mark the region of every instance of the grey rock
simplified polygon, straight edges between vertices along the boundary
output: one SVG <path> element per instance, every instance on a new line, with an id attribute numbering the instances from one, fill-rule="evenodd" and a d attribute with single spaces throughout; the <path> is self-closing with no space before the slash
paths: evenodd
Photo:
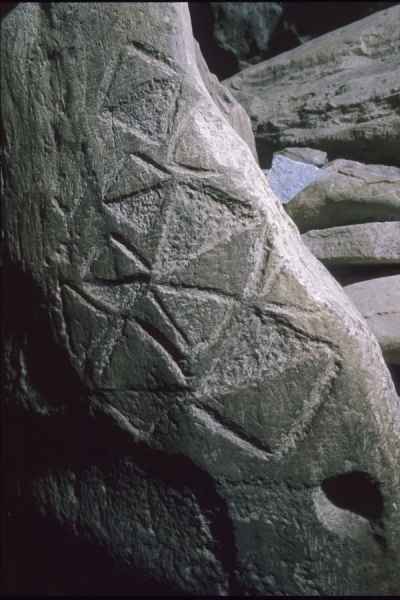
<path id="1" fill-rule="evenodd" d="M 400 274 L 389 277 L 384 277 L 354 284 L 345 287 L 344 290 L 366 320 L 369 326 L 377 338 L 382 348 L 385 358 L 389 363 L 400 365 Z"/>
<path id="2" fill-rule="evenodd" d="M 197 64 L 200 74 L 209 93 L 219 109 L 231 125 L 248 145 L 255 158 L 257 159 L 257 154 L 254 135 L 252 129 L 250 119 L 246 112 L 243 108 L 233 96 L 226 86 L 219 82 L 218 78 L 210 72 L 202 54 L 199 44 L 195 40 L 195 45 Z"/>
<path id="3" fill-rule="evenodd" d="M 219 46 L 233 53 L 239 61 L 245 61 L 249 59 L 257 60 L 257 56 L 267 51 L 271 36 L 279 22 L 283 9 L 280 3 L 276 2 L 210 2 L 214 20 L 214 36 Z"/>
<path id="4" fill-rule="evenodd" d="M 290 158 L 283 154 L 275 153 L 273 159 L 271 169 L 264 171 L 267 177 L 272 190 L 283 203 L 286 203 L 293 199 L 298 193 L 313 182 L 317 180 L 320 175 L 321 169 L 311 164 Z"/>
<path id="5" fill-rule="evenodd" d="M 314 229 L 320 229 L 344 225 L 380 221 L 400 221 L 400 168 L 381 165 L 366 165 L 353 161 L 338 159 L 323 168 L 318 179 L 302 191 L 285 206 L 288 213 L 302 232 Z"/>
<path id="6" fill-rule="evenodd" d="M 340 287 L 302 243 L 297 230 L 276 199 L 244 140 L 231 128 L 211 98 L 198 70 L 186 3 L 71 3 L 21 3 L 2 22 L 3 215 L 6 293 L 4 317 L 4 421 L 7 488 L 6 507 L 7 587 L 10 592 L 59 593 L 269 595 L 392 594 L 400 589 L 398 566 L 400 553 L 399 474 L 400 405 L 377 341 Z"/>
<path id="7" fill-rule="evenodd" d="M 263 168 L 268 167 L 274 151 L 290 146 L 308 146 L 326 151 L 331 158 L 342 157 L 367 162 L 378 162 L 400 166 L 400 156 L 398 149 L 400 130 L 399 100 L 400 94 L 400 75 L 399 58 L 400 36 L 400 4 L 305 43 L 299 47 L 244 70 L 225 81 L 251 118 L 260 162 Z"/>
<path id="8" fill-rule="evenodd" d="M 328 229 L 312 230 L 302 235 L 302 240 L 316 257 L 327 265 L 400 265 L 400 222 L 388 222 L 359 224 L 346 226 L 334 227 Z"/>

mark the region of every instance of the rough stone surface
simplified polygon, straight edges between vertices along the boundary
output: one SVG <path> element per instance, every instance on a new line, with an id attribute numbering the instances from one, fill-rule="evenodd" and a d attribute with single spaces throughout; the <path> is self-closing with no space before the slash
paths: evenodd
<path id="1" fill-rule="evenodd" d="M 314 229 L 321 229 L 337 226 L 379 221 L 400 221 L 400 168 L 381 165 L 366 165 L 353 161 L 337 159 L 323 168 L 317 180 L 302 191 L 289 203 L 285 207 L 288 213 L 302 232 Z"/>
<path id="2" fill-rule="evenodd" d="M 298 193 L 317 179 L 320 175 L 321 169 L 311 164 L 290 158 L 285 155 L 276 153 L 273 158 L 271 169 L 264 171 L 267 177 L 272 190 L 283 203 L 286 203 L 293 199 Z"/>
<path id="3" fill-rule="evenodd" d="M 222 113 L 227 119 L 230 124 L 248 145 L 257 160 L 257 154 L 254 135 L 252 129 L 250 119 L 246 112 L 243 108 L 233 96 L 226 86 L 219 82 L 216 76 L 210 72 L 202 54 L 199 44 L 195 41 L 195 48 L 196 52 L 197 64 L 200 74 L 212 98 Z"/>
<path id="4" fill-rule="evenodd" d="M 400 589 L 399 437 L 400 405 L 378 344 L 342 290 L 302 243 L 298 233 L 270 189 L 245 142 L 231 128 L 210 97 L 198 72 L 188 10 L 184 3 L 21 3 L 2 23 L 3 214 L 5 255 L 4 384 L 3 420 L 7 489 L 3 536 L 7 543 L 6 590 L 40 594 L 170 594 L 265 595 L 394 594 Z"/>
<path id="5" fill-rule="evenodd" d="M 396 275 L 391 277 L 386 277 L 353 284 L 344 288 L 346 293 L 366 320 L 369 326 L 376 336 L 382 348 L 385 358 L 389 363 L 400 365 L 400 275 Z"/>
<path id="6" fill-rule="evenodd" d="M 371 223 L 336 227 L 319 230 L 312 230 L 302 235 L 302 240 L 316 257 L 327 265 L 400 265 L 400 222 L 393 222 Z"/>
<path id="7" fill-rule="evenodd" d="M 400 36 L 400 5 L 396 5 L 306 43 L 299 47 L 242 71 L 225 82 L 251 117 L 260 163 L 263 168 L 268 168 L 274 151 L 290 146 L 309 146 L 327 151 L 330 158 L 344 157 L 367 162 L 378 162 L 400 166 L 400 154 L 398 150 L 398 142 L 400 134 L 400 64 L 399 60 Z"/>

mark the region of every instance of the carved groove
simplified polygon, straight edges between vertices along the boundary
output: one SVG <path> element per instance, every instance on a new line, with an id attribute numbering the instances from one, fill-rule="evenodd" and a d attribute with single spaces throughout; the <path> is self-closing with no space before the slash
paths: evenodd
<path id="1" fill-rule="evenodd" d="M 159 63 L 161 67 L 166 67 L 171 74 L 175 74 L 176 72 L 171 65 L 171 60 L 166 55 L 155 48 L 138 41 L 130 40 L 128 49 L 130 45 L 137 53 L 137 54 L 142 55 L 146 62 L 151 63 L 148 59 L 150 59 Z"/>
<path id="2" fill-rule="evenodd" d="M 118 278 L 112 279 L 112 280 L 95 277 L 93 279 L 93 283 L 101 286 L 110 288 L 115 287 L 122 285 L 126 285 L 134 283 L 139 283 L 148 284 L 151 278 L 150 274 L 139 274 L 135 275 L 125 276 Z"/>
<path id="3" fill-rule="evenodd" d="M 146 322 L 138 317 L 135 317 L 135 322 L 144 330 L 147 335 L 151 337 L 154 342 L 165 352 L 181 375 L 184 380 L 186 378 L 179 364 L 185 357 L 166 336 L 155 327 L 151 324 Z"/>
<path id="4" fill-rule="evenodd" d="M 153 292 L 152 296 L 153 296 L 154 300 L 162 313 L 166 317 L 167 321 L 171 324 L 175 331 L 178 337 L 180 337 L 184 344 L 191 345 L 184 330 L 178 326 L 174 318 L 166 308 L 158 294 Z"/>
<path id="5" fill-rule="evenodd" d="M 67 281 L 60 281 L 60 285 L 63 287 L 69 288 L 71 291 L 81 297 L 83 301 L 87 303 L 92 306 L 92 308 L 100 312 L 104 315 L 113 314 L 113 311 L 107 306 L 98 301 L 88 294 L 82 289 L 79 288 L 72 283 Z"/>
<path id="6" fill-rule="evenodd" d="M 116 196 L 108 197 L 106 196 L 103 201 L 107 205 L 111 205 L 116 203 L 120 203 L 126 200 L 140 196 L 146 193 L 161 190 L 166 185 L 167 181 L 161 181 L 149 186 L 141 188 L 138 190 L 130 192 Z"/>
<path id="7" fill-rule="evenodd" d="M 218 433 L 229 440 L 244 451 L 249 452 L 259 458 L 265 460 L 269 460 L 273 454 L 272 450 L 268 445 L 260 443 L 260 441 L 243 430 L 238 424 L 233 422 L 208 406 L 192 406 L 191 410 L 197 418 L 198 418 L 210 429 Z"/>
<path id="8" fill-rule="evenodd" d="M 144 268 L 149 270 L 151 269 L 151 265 L 147 258 L 139 252 L 139 250 L 129 241 L 121 235 L 114 230 L 110 236 L 110 239 L 114 241 L 122 246 L 130 253 L 141 263 Z"/>

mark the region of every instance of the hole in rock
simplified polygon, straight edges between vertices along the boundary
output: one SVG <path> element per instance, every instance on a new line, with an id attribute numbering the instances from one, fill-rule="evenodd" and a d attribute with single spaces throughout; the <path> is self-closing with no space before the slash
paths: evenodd
<path id="1" fill-rule="evenodd" d="M 348 510 L 361 516 L 367 519 L 376 521 L 381 518 L 383 511 L 383 498 L 379 487 L 379 483 L 366 473 L 357 471 L 347 473 L 338 475 L 324 480 L 321 487 L 329 500 L 336 506 L 342 509 Z"/>

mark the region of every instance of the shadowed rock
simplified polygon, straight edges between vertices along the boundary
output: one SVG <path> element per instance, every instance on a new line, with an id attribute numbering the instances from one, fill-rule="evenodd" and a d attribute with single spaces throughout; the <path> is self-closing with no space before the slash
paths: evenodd
<path id="1" fill-rule="evenodd" d="M 282 16 L 283 8 L 279 2 L 210 2 L 211 9 L 214 17 L 214 36 L 219 46 L 234 54 L 239 64 L 251 58 L 253 62 L 258 62 L 261 56 L 266 53 L 269 46 L 270 39 Z"/>
<path id="2" fill-rule="evenodd" d="M 322 167 L 326 165 L 328 161 L 327 154 L 328 153 L 312 148 L 294 147 L 290 147 L 276 153 L 274 153 L 278 156 L 284 156 L 291 159 L 313 165 L 317 167 Z"/>
<path id="3" fill-rule="evenodd" d="M 6 281 L 4 381 L 5 459 L 8 473 L 5 519 L 7 590 L 12 593 L 211 594 L 314 594 L 395 593 L 399 588 L 400 517 L 398 513 L 400 406 L 378 344 L 342 290 L 304 246 L 297 231 L 271 191 L 248 146 L 229 125 L 208 92 L 199 73 L 187 6 L 182 3 L 23 3 L 5 17 L 2 32 L 2 86 L 5 276 Z"/>

